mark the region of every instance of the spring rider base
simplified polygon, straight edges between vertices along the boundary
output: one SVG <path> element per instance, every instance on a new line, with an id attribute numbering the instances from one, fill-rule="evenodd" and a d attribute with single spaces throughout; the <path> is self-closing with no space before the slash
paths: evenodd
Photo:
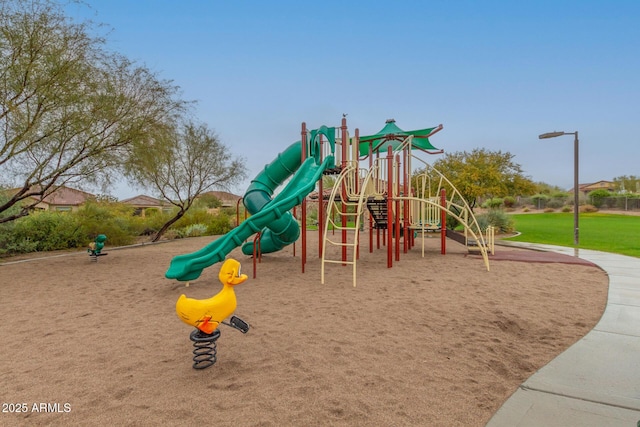
<path id="1" fill-rule="evenodd" d="M 190 339 L 193 343 L 194 348 L 193 353 L 193 369 L 205 369 L 215 364 L 217 357 L 217 347 L 216 342 L 221 335 L 220 330 L 216 329 L 212 334 L 207 334 L 197 329 L 196 329 L 190 333 Z"/>

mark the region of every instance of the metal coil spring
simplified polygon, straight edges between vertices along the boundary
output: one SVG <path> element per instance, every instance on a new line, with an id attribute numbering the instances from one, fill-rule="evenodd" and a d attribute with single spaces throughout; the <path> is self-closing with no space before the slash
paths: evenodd
<path id="1" fill-rule="evenodd" d="M 217 348 L 216 341 L 220 336 L 220 332 L 217 328 L 212 334 L 207 334 L 197 329 L 191 332 L 190 337 L 194 347 L 193 353 L 194 355 L 193 360 L 194 362 L 193 369 L 205 369 L 215 364 L 216 360 Z"/>

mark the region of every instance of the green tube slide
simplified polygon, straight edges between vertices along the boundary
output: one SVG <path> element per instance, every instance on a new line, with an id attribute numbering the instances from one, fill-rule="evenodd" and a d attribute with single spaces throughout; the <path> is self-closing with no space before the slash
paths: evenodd
<path id="1" fill-rule="evenodd" d="M 254 178 L 244 195 L 243 202 L 248 212 L 253 215 L 260 211 L 272 201 L 272 196 L 275 190 L 301 166 L 301 142 L 299 141 L 290 146 L 278 155 L 276 159 L 266 166 L 263 171 Z M 297 222 L 290 212 L 286 213 L 272 223 L 267 225 L 263 231 L 260 240 L 260 249 L 262 253 L 269 253 L 278 251 L 297 240 L 300 234 L 300 230 Z M 242 247 L 242 252 L 246 255 L 252 255 L 254 242 L 247 242 Z M 290 188 L 291 184 L 284 191 Z"/>
<path id="2" fill-rule="evenodd" d="M 231 231 L 194 253 L 179 255 L 173 258 L 164 277 L 181 281 L 194 280 L 200 276 L 203 269 L 224 260 L 227 254 L 257 232 L 262 232 L 261 241 L 261 251 L 264 253 L 276 251 L 296 241 L 300 233 L 298 224 L 289 211 L 301 203 L 308 194 L 315 189 L 316 183 L 321 177 L 323 171 L 335 166 L 334 158 L 331 154 L 318 164 L 316 158 L 310 157 L 301 163 L 301 143 L 298 141 L 290 146 L 277 156 L 251 183 L 244 196 L 244 202 L 247 210 L 253 215 Z M 253 243 L 249 242 L 243 245 L 243 254 L 253 254 Z M 272 199 L 275 190 L 289 177 L 292 177 L 284 189 Z"/>

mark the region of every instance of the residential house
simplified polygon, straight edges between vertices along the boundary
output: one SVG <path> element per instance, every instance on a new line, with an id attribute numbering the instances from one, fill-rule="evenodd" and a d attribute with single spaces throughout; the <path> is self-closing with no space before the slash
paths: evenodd
<path id="1" fill-rule="evenodd" d="M 588 195 L 591 191 L 598 190 L 603 190 L 601 189 L 607 190 L 611 192 L 615 192 L 615 183 L 611 181 L 602 180 L 594 183 L 582 184 L 579 185 L 579 191 L 584 195 Z M 573 193 L 573 188 L 571 188 L 570 193 Z"/>
<path id="2" fill-rule="evenodd" d="M 120 201 L 120 203 L 126 204 L 134 207 L 135 209 L 134 215 L 139 215 L 145 218 L 145 213 L 147 209 L 154 209 L 160 211 L 165 211 L 170 210 L 172 206 L 164 200 L 159 199 L 155 198 L 145 195 L 138 195 L 131 198 L 125 199 Z"/>
<path id="3" fill-rule="evenodd" d="M 87 201 L 96 197 L 93 194 L 69 187 L 61 186 L 51 193 L 41 199 L 40 196 L 31 196 L 31 199 L 38 202 L 33 208 L 37 210 L 45 210 L 62 212 L 69 211 L 74 211 Z M 19 190 L 14 188 L 13 192 L 17 192 Z"/>

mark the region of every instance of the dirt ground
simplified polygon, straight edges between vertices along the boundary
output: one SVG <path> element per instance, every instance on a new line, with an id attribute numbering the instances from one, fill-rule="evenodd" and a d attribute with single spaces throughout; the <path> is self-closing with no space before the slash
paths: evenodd
<path id="1" fill-rule="evenodd" d="M 303 425 L 366 426 L 482 426 L 525 379 L 591 330 L 602 314 L 606 303 L 608 283 L 606 273 L 589 263 L 571 264 L 567 258 L 535 259 L 537 252 L 499 247 L 488 272 L 480 258 L 468 255 L 465 247 L 449 240 L 446 255 L 440 255 L 440 239 L 429 238 L 424 259 L 418 246 L 402 254 L 389 270 L 384 247 L 370 253 L 364 239 L 358 263 L 357 287 L 352 287 L 350 266 L 327 265 L 325 284 L 321 284 L 317 237 L 310 233 L 305 273 L 301 273 L 300 246 L 264 256 L 252 278 L 252 260 L 236 250 L 229 255 L 240 261 L 250 280 L 235 288 L 238 302 L 236 314 L 252 326 L 246 335 L 222 325 L 217 347 L 218 363 L 204 370 L 192 369 L 191 327 L 179 321 L 174 306 L 180 294 L 199 299 L 210 298 L 222 288 L 217 277 L 219 264 L 206 269 L 190 286 L 163 278 L 173 256 L 198 250 L 215 238 L 195 238 L 107 251 L 108 255 L 92 263 L 84 251 L 22 262 L 10 259 L 0 260 L 0 375 L 2 379 L 0 425 L 136 425 L 299 426 Z"/>

